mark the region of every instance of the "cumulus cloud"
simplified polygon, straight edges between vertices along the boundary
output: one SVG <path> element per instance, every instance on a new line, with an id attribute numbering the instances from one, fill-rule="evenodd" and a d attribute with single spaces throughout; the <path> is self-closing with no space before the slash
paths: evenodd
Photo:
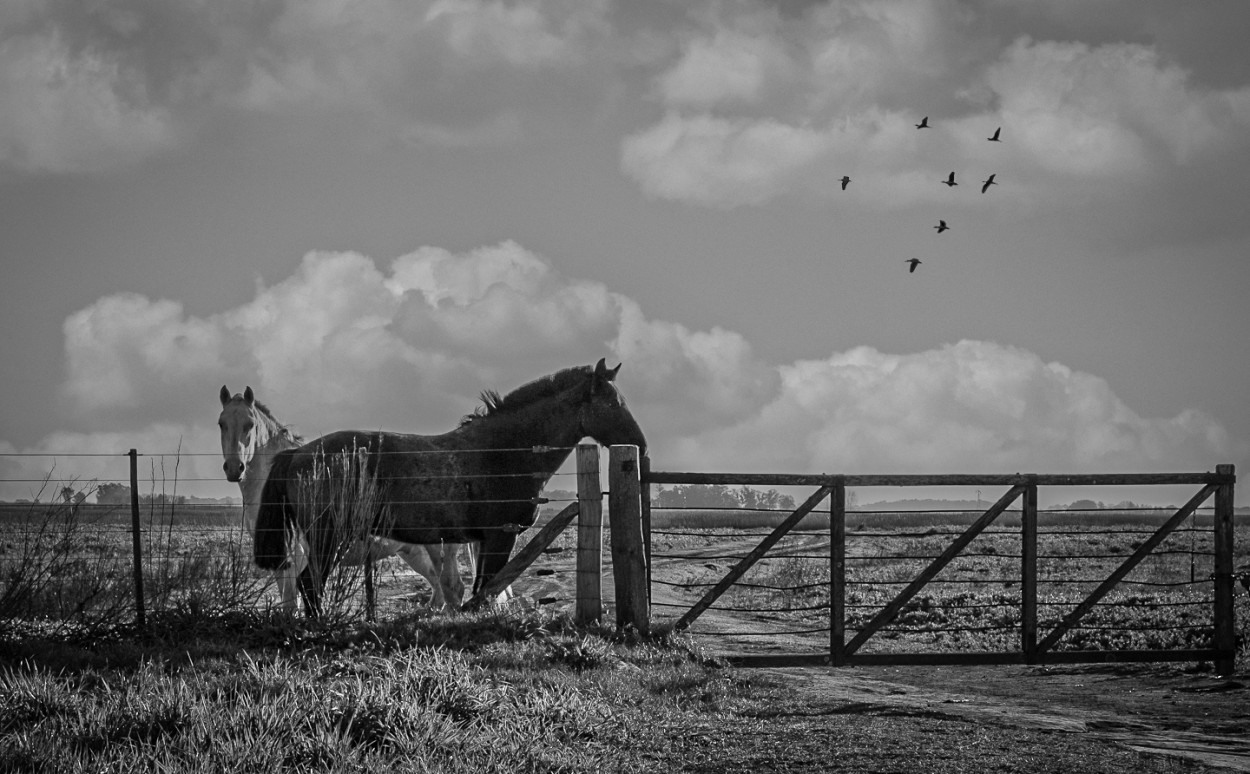
<path id="1" fill-rule="evenodd" d="M 1244 107 L 1250 99 L 1250 90 L 1208 91 L 1191 88 L 1186 72 L 1177 66 L 1163 63 L 1155 50 L 1138 44 L 1111 44 L 1095 47 L 1080 43 L 1036 42 L 1024 37 L 1013 42 L 987 71 L 984 79 L 1000 102 L 1000 115 L 1034 160 L 1046 168 L 1067 174 L 1103 176 L 1142 171 L 1158 161 L 1181 164 L 1204 150 L 1217 146 L 1245 126 Z"/>
<path id="2" fill-rule="evenodd" d="M 234 111 L 276 115 L 310 110 L 322 115 L 350 115 L 397 138 L 442 145 L 497 144 L 519 136 L 522 114 L 543 115 L 544 105 L 566 97 L 569 83 L 601 68 L 594 62 L 614 45 L 608 3 L 561 0 L 437 0 L 426 2 L 288 0 L 259 4 L 200 3 L 193 0 L 137 0 L 124 4 L 20 3 L 0 13 L 0 164 L 34 172 L 72 173 L 121 167 L 167 151 L 194 136 L 200 127 Z M 566 80 L 553 84 L 550 74 L 561 73 Z"/>
<path id="3" fill-rule="evenodd" d="M 915 3 L 843 3 L 818 6 L 790 19 L 752 4 L 722 6 L 723 12 L 693 15 L 696 29 L 653 82 L 664 112 L 657 122 L 623 139 L 620 166 L 649 196 L 713 207 L 759 205 L 788 194 L 827 195 L 838 191 L 831 181 L 850 173 L 863 199 L 875 206 L 899 206 L 938 195 L 931 186 L 916 188 L 942 168 L 965 168 L 983 159 L 985 134 L 1000 125 L 1011 141 L 998 150 L 1022 178 L 1030 178 L 1030 196 L 1071 197 L 1071 181 L 1121 180 L 1127 175 L 1165 174 L 1213 152 L 1244 144 L 1250 89 L 1215 90 L 1194 84 L 1187 71 L 1146 45 L 1121 43 L 1097 45 L 1018 38 L 1002 45 L 992 24 L 976 25 L 956 4 L 935 1 Z M 924 112 L 936 115 L 922 146 L 910 126 Z M 1010 201 L 1021 191 L 1008 181 L 993 202 Z"/>
<path id="4" fill-rule="evenodd" d="M 1248 451 L 1211 417 L 1189 409 L 1171 417 L 1143 417 L 1124 404 L 1105 381 L 1014 347 L 972 340 L 911 354 L 889 354 L 867 347 L 787 364 L 768 364 L 741 334 L 721 328 L 698 330 L 648 316 L 637 303 L 597 282 L 564 276 L 547 260 L 511 241 L 462 253 L 429 246 L 394 259 L 386 269 L 359 253 L 319 252 L 307 254 L 293 274 L 235 308 L 204 317 L 190 316 L 178 302 L 127 294 L 109 296 L 70 316 L 65 325 L 67 427 L 28 451 L 43 453 L 105 452 L 172 453 L 181 439 L 187 476 L 212 481 L 220 479 L 214 425 L 222 382 L 236 393 L 249 384 L 280 420 L 311 436 L 346 427 L 442 433 L 475 407 L 480 390 L 508 390 L 553 370 L 606 357 L 625 363 L 618 382 L 649 437 L 655 463 L 669 469 L 820 472 L 975 472 L 1202 469 Z M 77 478 L 104 476 L 96 462 L 73 458 Z"/>
<path id="5" fill-rule="evenodd" d="M 910 355 L 893 355 L 864 346 L 820 360 L 801 361 L 780 368 L 781 384 L 775 396 L 752 416 L 731 427 L 714 428 L 686 445 L 721 457 L 720 464 L 752 469 L 854 472 L 979 472 L 1130 471 L 1208 468 L 1240 448 L 1213 418 L 1189 409 L 1172 418 L 1145 418 L 1126 406 L 1103 379 L 1050 362 L 1019 348 L 979 341 L 966 341 Z"/>
<path id="6" fill-rule="evenodd" d="M 150 100 L 143 78 L 120 60 L 95 49 L 72 49 L 60 34 L 55 32 L 8 36 L 0 34 L 0 162 L 26 171 L 59 173 L 97 170 L 121 166 L 172 146 L 178 132 L 168 109 Z"/>
<path id="7" fill-rule="evenodd" d="M 607 356 L 628 362 L 623 377 L 639 407 L 653 407 L 676 425 L 692 428 L 741 413 L 760 401 L 773 374 L 754 357 L 743 337 L 725 330 L 692 331 L 677 323 L 648 320 L 636 303 L 596 282 L 564 277 L 545 260 L 510 241 L 461 254 L 430 246 L 395 259 L 386 271 L 368 257 L 355 253 L 310 252 L 291 276 L 270 287 L 261 287 L 247 304 L 205 317 L 187 315 L 181 303 L 124 293 L 103 298 L 65 321 L 66 379 L 61 391 L 76 425 L 94 432 L 115 432 L 150 421 L 177 422 L 199 415 L 207 424 L 216 413 L 215 396 L 223 381 L 236 391 L 250 384 L 283 420 L 289 419 L 314 434 L 344 427 L 379 427 L 426 432 L 450 429 L 483 389 L 505 390 L 548 372 Z"/>

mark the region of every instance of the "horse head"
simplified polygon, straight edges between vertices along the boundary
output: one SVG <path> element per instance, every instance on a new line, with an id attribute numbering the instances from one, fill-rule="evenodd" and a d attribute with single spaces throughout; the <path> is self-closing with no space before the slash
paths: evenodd
<path id="1" fill-rule="evenodd" d="M 255 400 L 253 390 L 248 386 L 242 395 L 232 395 L 224 384 L 219 395 L 223 407 L 218 422 L 224 459 L 223 467 L 228 481 L 239 482 L 256 451 L 257 443 Z"/>
<path id="2" fill-rule="evenodd" d="M 604 445 L 626 444 L 639 446 L 640 454 L 645 454 L 647 446 L 644 434 L 630 411 L 614 382 L 621 365 L 611 369 L 607 368 L 605 359 L 600 359 L 594 367 L 590 377 L 585 400 L 580 410 L 579 417 L 583 436 L 589 436 Z"/>

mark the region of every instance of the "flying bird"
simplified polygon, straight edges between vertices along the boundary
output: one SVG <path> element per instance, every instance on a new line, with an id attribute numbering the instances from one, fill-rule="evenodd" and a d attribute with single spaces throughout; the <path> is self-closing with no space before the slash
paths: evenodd
<path id="1" fill-rule="evenodd" d="M 984 194 L 987 190 L 989 186 L 998 184 L 995 181 L 995 174 L 991 174 L 983 183 L 981 191 Z"/>
<path id="2" fill-rule="evenodd" d="M 922 263 L 921 259 L 913 258 L 905 260 L 905 264 L 906 263 L 910 264 L 909 273 L 914 273 L 918 265 Z"/>
<path id="3" fill-rule="evenodd" d="M 920 123 L 914 126 L 918 129 L 932 128 L 928 124 L 928 117 L 926 116 L 922 118 Z"/>
<path id="4" fill-rule="evenodd" d="M 995 142 L 1001 142 L 1000 137 L 1001 127 L 997 127 L 995 131 L 991 137 L 987 138 L 988 141 Z"/>
<path id="5" fill-rule="evenodd" d="M 955 172 L 952 171 L 947 179 L 941 182 L 949 186 L 954 186 L 958 184 L 955 181 Z"/>
<path id="6" fill-rule="evenodd" d="M 950 230 L 945 220 L 939 220 L 939 224 L 933 228 L 937 229 L 937 233 L 940 234 L 946 230 Z"/>
<path id="7" fill-rule="evenodd" d="M 846 190 L 847 186 L 852 179 L 848 176 L 843 176 L 840 181 L 842 190 Z"/>

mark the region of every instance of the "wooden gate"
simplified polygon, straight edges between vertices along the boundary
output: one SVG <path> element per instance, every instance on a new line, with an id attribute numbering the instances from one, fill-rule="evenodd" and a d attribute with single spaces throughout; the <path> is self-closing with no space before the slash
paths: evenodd
<path id="1" fill-rule="evenodd" d="M 829 501 L 829 643 L 827 652 L 816 654 L 776 654 L 729 657 L 736 665 L 761 666 L 899 664 L 1039 664 L 1126 661 L 1214 661 L 1222 673 L 1232 670 L 1235 642 L 1233 614 L 1234 466 L 1220 464 L 1215 473 L 1072 475 L 938 475 L 918 476 L 735 474 L 652 472 L 643 461 L 643 503 L 648 503 L 651 484 L 715 484 L 766 487 L 816 487 L 809 497 L 778 524 L 675 621 L 675 630 L 686 630 L 805 518 L 824 502 Z M 1148 536 L 1132 545 L 1132 552 L 1059 618 L 1039 625 L 1038 488 L 1049 486 L 1149 486 L 1154 485 L 1195 485 L 1201 488 Z M 847 487 L 918 487 L 1007 487 L 1005 492 L 867 620 L 848 627 L 846 499 Z M 869 653 L 860 650 L 899 616 L 934 579 L 1013 504 L 1020 515 L 1019 547 L 1018 646 L 1011 649 L 969 652 Z M 1210 499 L 1212 571 L 1206 580 L 1213 584 L 1209 639 L 1201 648 L 1057 649 L 1057 645 L 1179 526 L 1189 519 Z M 643 523 L 650 543 L 650 513 L 644 506 Z"/>

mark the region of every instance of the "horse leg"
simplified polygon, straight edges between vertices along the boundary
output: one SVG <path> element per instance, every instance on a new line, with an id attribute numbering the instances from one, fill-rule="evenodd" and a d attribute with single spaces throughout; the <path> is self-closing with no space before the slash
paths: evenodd
<path id="1" fill-rule="evenodd" d="M 473 591 L 475 595 L 505 566 L 509 559 L 516 540 L 516 533 L 502 530 L 494 530 L 489 532 L 481 542 Z"/>
<path id="2" fill-rule="evenodd" d="M 481 554 L 481 543 L 478 541 L 473 541 L 468 543 L 462 544 L 466 553 L 468 563 L 475 573 L 475 584 L 477 575 L 479 571 L 479 558 Z M 510 584 L 493 599 L 489 601 L 493 604 L 503 604 L 514 598 L 514 593 Z"/>
<path id="3" fill-rule="evenodd" d="M 425 546 L 431 557 L 438 555 L 441 565 L 440 582 L 445 603 L 448 608 L 458 610 L 463 601 L 465 587 L 459 564 L 459 552 L 462 544 L 450 543 L 445 543 L 440 546 L 432 545 Z"/>
<path id="4" fill-rule="evenodd" d="M 446 603 L 443 591 L 440 585 L 440 568 L 438 562 L 438 556 L 431 549 L 438 546 L 421 546 L 395 543 L 396 548 L 395 552 L 416 572 L 425 579 L 431 588 L 432 592 L 430 607 L 435 610 L 442 610 Z"/>
<path id="5" fill-rule="evenodd" d="M 280 608 L 286 615 L 292 615 L 296 612 L 297 598 L 303 597 L 307 609 L 308 600 L 303 587 L 305 582 L 301 580 L 302 574 L 308 569 L 309 563 L 307 545 L 303 537 L 298 535 L 288 547 L 287 561 L 286 566 L 274 572 L 281 600 Z"/>
<path id="6" fill-rule="evenodd" d="M 306 565 L 298 574 L 298 589 L 304 604 L 307 617 L 314 620 L 318 619 L 320 615 L 320 608 L 321 586 L 312 569 L 311 565 Z"/>

